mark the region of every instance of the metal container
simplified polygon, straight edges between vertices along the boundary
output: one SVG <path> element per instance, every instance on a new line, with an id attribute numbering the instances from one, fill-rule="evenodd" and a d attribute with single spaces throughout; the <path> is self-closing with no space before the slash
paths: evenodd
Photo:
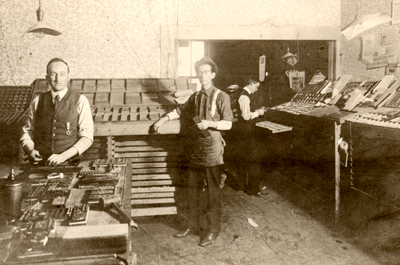
<path id="1" fill-rule="evenodd" d="M 13 174 L 11 172 L 10 176 L 7 181 L 3 184 L 2 191 L 3 197 L 2 195 L 2 200 L 3 208 L 2 212 L 6 213 L 11 218 L 17 218 L 19 217 L 21 213 L 21 209 L 23 182 L 15 180 Z"/>

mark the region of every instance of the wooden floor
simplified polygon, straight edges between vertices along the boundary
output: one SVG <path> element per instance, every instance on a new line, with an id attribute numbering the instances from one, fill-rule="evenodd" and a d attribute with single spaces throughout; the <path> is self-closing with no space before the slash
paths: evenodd
<path id="1" fill-rule="evenodd" d="M 180 229 L 181 216 L 176 215 L 139 218 L 134 218 L 140 227 L 133 235 L 133 250 L 137 255 L 137 265 L 229 264 L 314 265 L 364 265 L 375 264 L 396 265 L 400 264 L 400 211 L 362 192 L 342 187 L 339 224 L 334 225 L 334 190 L 333 179 L 329 170 L 323 171 L 305 163 L 288 160 L 276 165 L 275 167 L 263 165 L 261 178 L 268 194 L 260 197 L 249 196 L 242 192 L 231 189 L 232 178 L 228 177 L 227 185 L 223 188 L 222 226 L 220 235 L 213 245 L 203 248 L 198 246 L 199 236 L 191 235 L 183 239 L 176 239 L 171 236 Z M 373 172 L 376 177 L 392 187 L 399 187 L 400 171 L 400 158 L 392 161 L 383 161 L 380 169 Z M 363 186 L 359 179 L 357 187 L 374 192 L 380 186 L 370 180 L 371 170 L 366 166 L 364 170 L 358 170 L 358 175 L 368 180 Z M 6 176 L 9 168 L 0 166 L 0 175 Z M 251 218 L 258 227 L 251 224 L 248 219 Z"/>
<path id="2" fill-rule="evenodd" d="M 357 247 L 349 243 L 342 237 L 313 218 L 306 212 L 297 207 L 287 199 L 271 188 L 267 187 L 268 194 L 260 197 L 249 196 L 241 191 L 236 191 L 227 185 L 223 189 L 223 204 L 222 229 L 219 238 L 210 246 L 203 248 L 198 246 L 199 236 L 191 235 L 183 239 L 178 239 L 171 237 L 179 228 L 179 216 L 161 216 L 138 219 L 139 230 L 133 234 L 133 250 L 137 255 L 139 265 L 218 264 L 252 264 L 293 265 L 297 264 L 334 265 L 357 265 L 382 264 Z M 251 218 L 258 227 L 256 227 L 249 222 Z"/>

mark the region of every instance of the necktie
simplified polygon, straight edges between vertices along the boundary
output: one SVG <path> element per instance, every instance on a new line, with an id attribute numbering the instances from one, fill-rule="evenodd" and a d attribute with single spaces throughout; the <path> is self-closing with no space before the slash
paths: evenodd
<path id="1" fill-rule="evenodd" d="M 58 95 L 56 95 L 55 100 L 55 109 L 57 110 L 60 104 L 60 96 Z"/>
<path id="2" fill-rule="evenodd" d="M 197 112 L 200 119 L 207 119 L 207 98 L 208 100 L 207 94 L 203 91 L 205 90 L 200 90 L 199 94 L 199 98 L 197 108 Z"/>

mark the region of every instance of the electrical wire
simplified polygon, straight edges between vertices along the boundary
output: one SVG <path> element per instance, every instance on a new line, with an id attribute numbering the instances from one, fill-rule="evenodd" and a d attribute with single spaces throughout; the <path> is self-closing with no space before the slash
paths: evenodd
<path id="1" fill-rule="evenodd" d="M 301 62 L 300 61 L 299 45 L 299 37 L 300 33 L 299 33 L 296 38 L 297 44 L 297 63 Z"/>
<path id="2" fill-rule="evenodd" d="M 176 0 L 174 0 L 174 4 L 173 21 L 174 28 L 173 29 L 173 40 L 171 41 L 170 37 L 172 36 L 171 31 L 169 26 L 169 19 L 167 9 L 167 0 L 164 0 L 165 9 L 166 30 L 167 30 L 168 52 L 166 55 L 164 51 L 160 46 L 160 52 L 163 56 L 167 58 L 166 64 L 165 69 L 166 67 L 166 75 L 169 79 L 169 71 L 171 68 L 173 78 L 177 78 L 176 59 L 176 52 L 175 48 L 176 46 L 175 39 L 176 41 L 177 27 L 177 21 L 175 21 L 177 16 L 177 7 Z M 172 48 L 171 46 L 171 42 L 173 41 Z M 161 39 L 160 42 L 161 44 Z"/>

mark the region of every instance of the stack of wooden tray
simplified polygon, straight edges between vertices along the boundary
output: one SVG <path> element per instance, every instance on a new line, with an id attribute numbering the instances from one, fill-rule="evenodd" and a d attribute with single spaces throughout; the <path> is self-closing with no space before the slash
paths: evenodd
<path id="1" fill-rule="evenodd" d="M 118 158 L 129 158 L 132 163 L 132 179 L 131 202 L 132 208 L 131 213 L 132 217 L 159 215 L 177 214 L 177 196 L 176 191 L 181 186 L 183 170 L 183 159 L 182 157 L 183 149 L 179 143 L 178 135 L 154 135 L 152 136 L 116 137 L 114 144 L 114 156 Z"/>
<path id="2" fill-rule="evenodd" d="M 25 113 L 28 108 L 33 92 L 33 88 L 30 86 L 0 86 L 0 122 L 7 125 L 16 124 L 22 124 L 26 117 Z"/>

